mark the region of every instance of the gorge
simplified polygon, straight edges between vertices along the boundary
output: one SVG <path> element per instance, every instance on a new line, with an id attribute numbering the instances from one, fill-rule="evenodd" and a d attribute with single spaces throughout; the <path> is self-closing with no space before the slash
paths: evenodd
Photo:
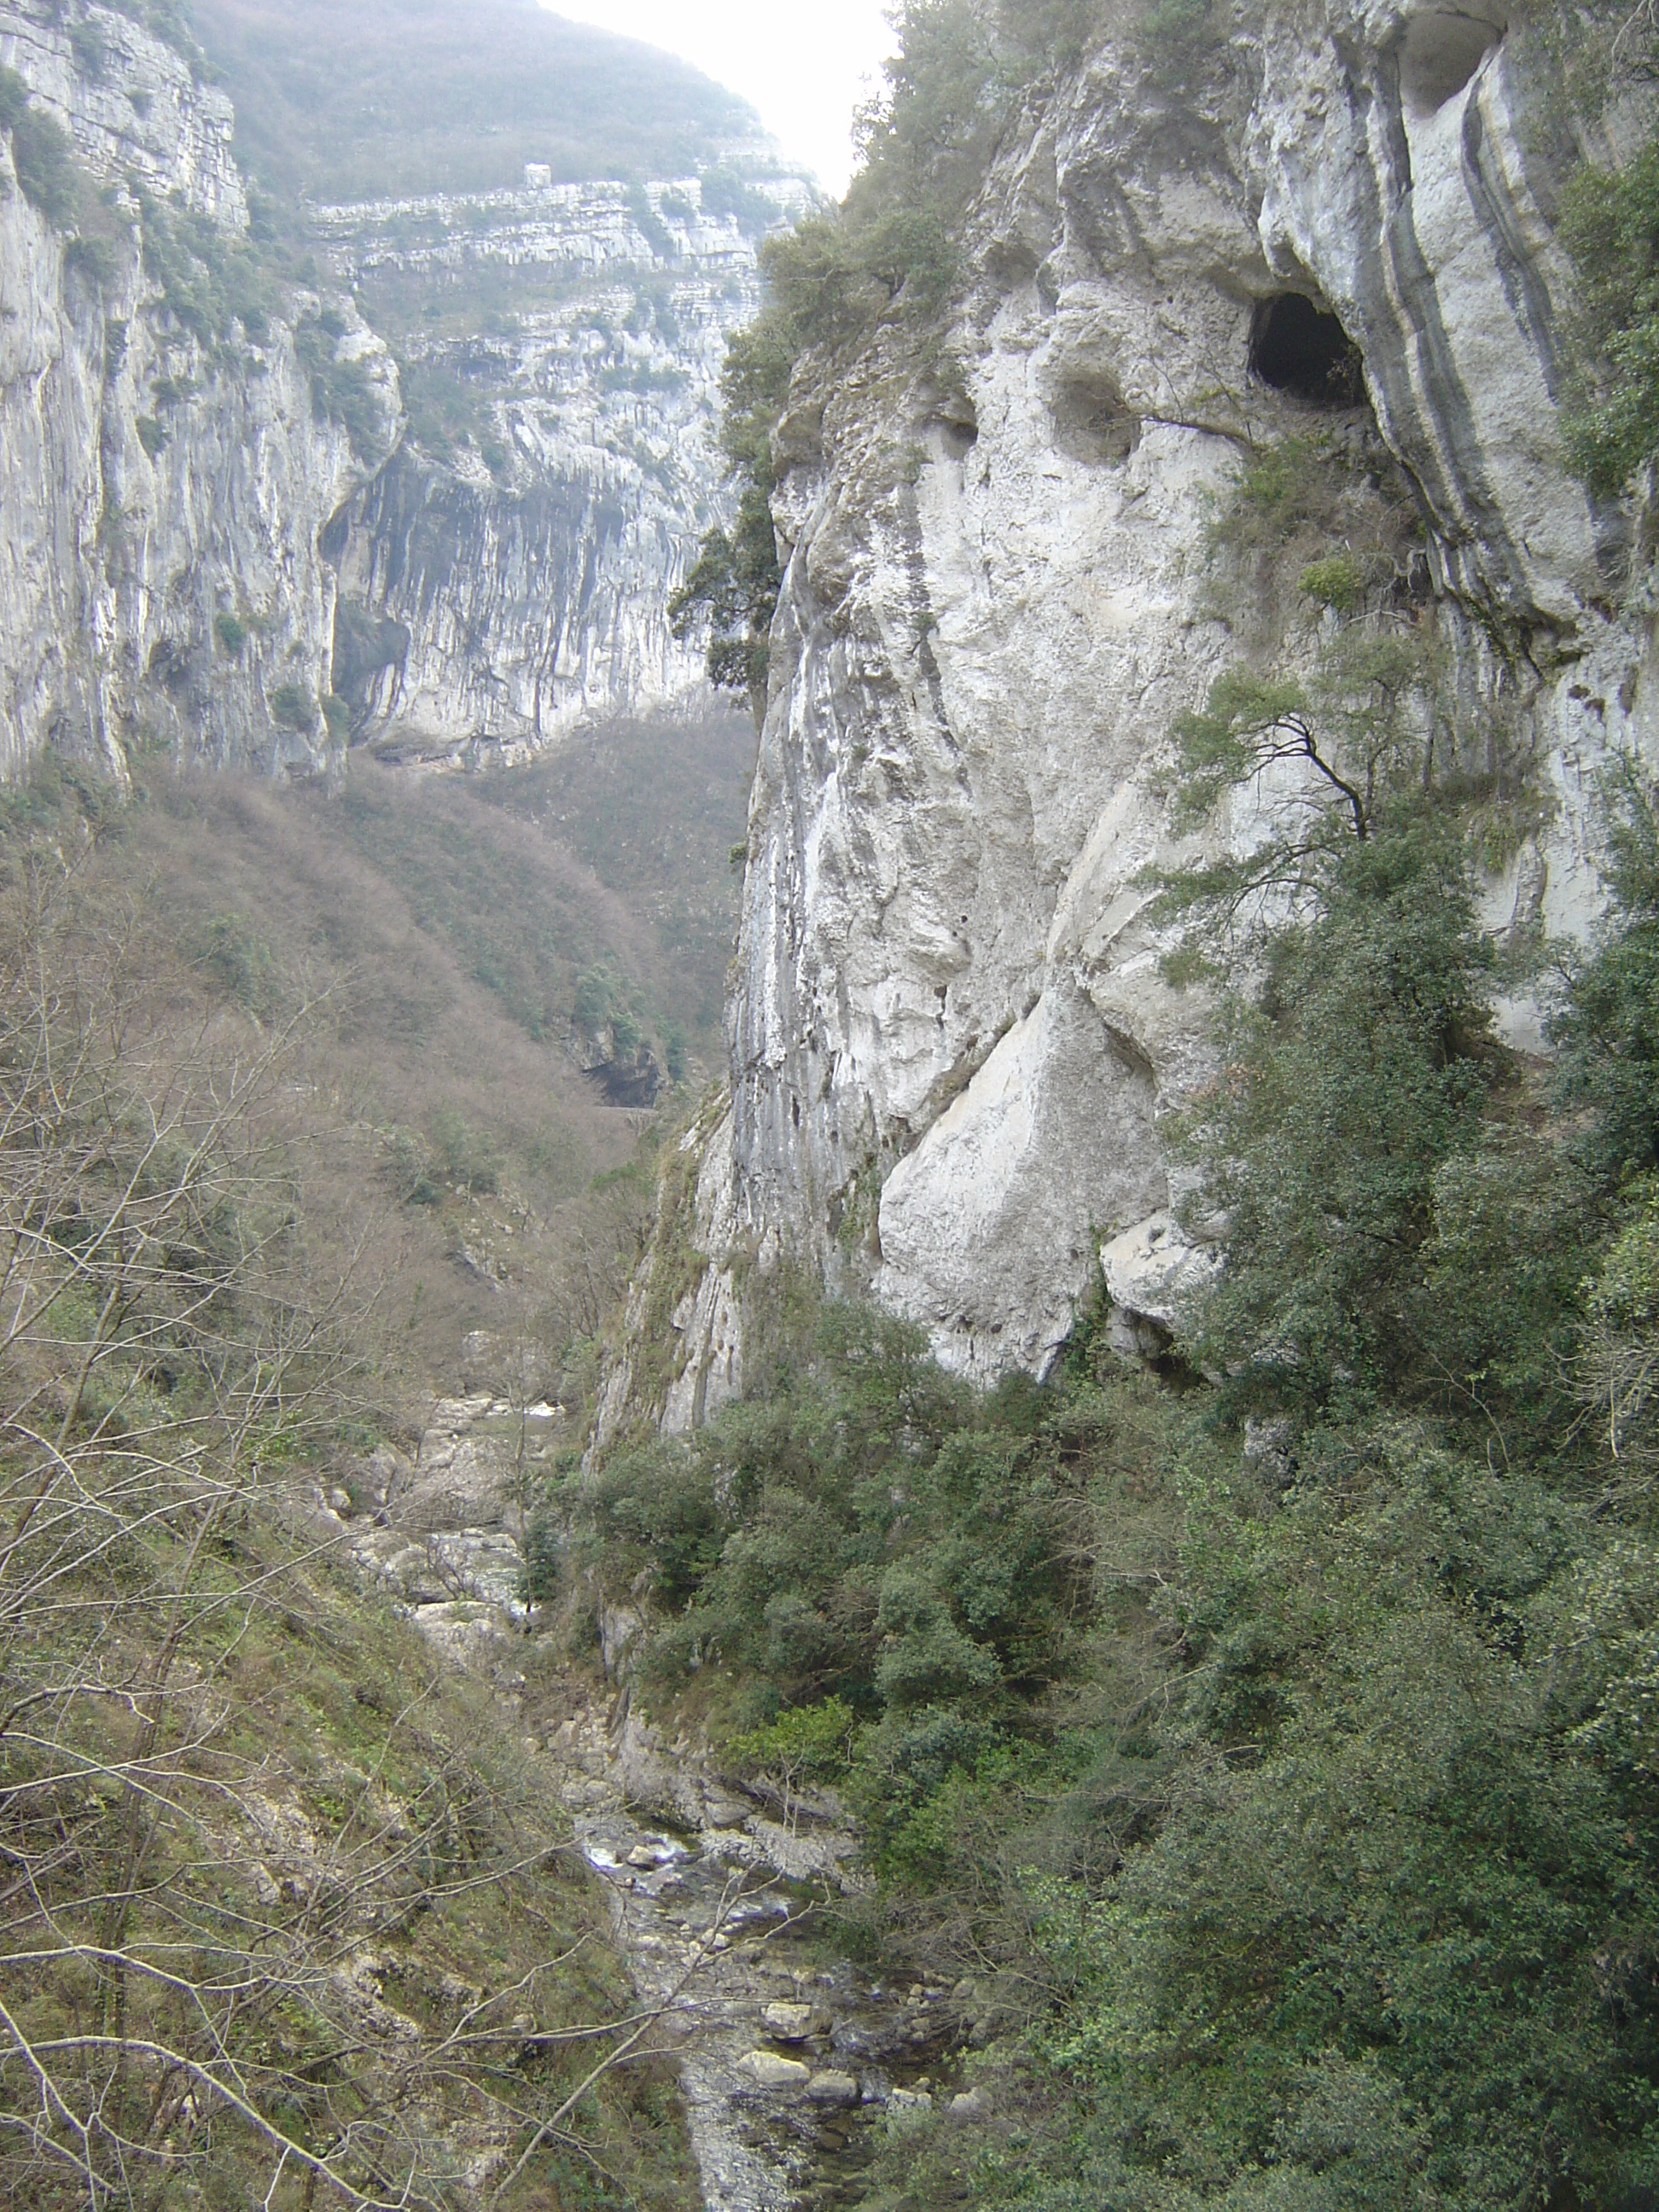
<path id="1" fill-rule="evenodd" d="M 1637 2212 L 1659 2200 L 1659 1539 L 1652 1522 L 1659 1263 L 1659 763 L 1652 472 L 1659 457 L 1659 65 L 1650 10 L 1476 0 L 908 0 L 839 207 L 708 78 L 516 0 L 0 0 L 0 1884 L 27 1923 L 0 1972 L 0 2185 L 19 2206 L 819 2207 L 819 2212 Z"/>

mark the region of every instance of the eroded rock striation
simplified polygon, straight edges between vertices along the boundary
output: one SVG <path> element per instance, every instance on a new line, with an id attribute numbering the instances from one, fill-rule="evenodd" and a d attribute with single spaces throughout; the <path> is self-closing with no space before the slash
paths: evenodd
<path id="1" fill-rule="evenodd" d="M 346 624 L 373 627 L 373 647 L 341 679 L 359 735 L 398 759 L 506 757 L 546 744 L 580 721 L 706 702 L 702 652 L 672 637 L 667 609 L 718 509 L 726 465 L 718 447 L 719 380 L 728 338 L 758 307 L 757 231 L 811 202 L 811 187 L 763 160 L 744 187 L 749 220 L 704 208 L 700 177 L 643 185 L 556 184 L 532 163 L 522 191 L 324 210 L 317 220 L 349 278 L 405 303 L 422 298 L 453 322 L 454 301 L 497 301 L 493 330 L 410 336 L 419 373 L 473 398 L 477 430 L 447 453 L 413 440 L 349 506 L 338 550 Z"/>
<path id="2" fill-rule="evenodd" d="M 1633 142 L 1646 111 L 1615 103 L 1593 132 L 1573 122 L 1550 51 L 1482 13 L 1388 3 L 1271 15 L 1259 37 L 1173 72 L 1145 51 L 1114 44 L 1027 100 L 969 216 L 963 276 L 945 340 L 925 367 L 888 331 L 830 382 L 809 358 L 776 440 L 776 523 L 787 561 L 750 830 L 731 1030 L 732 1088 L 677 1234 L 712 1264 L 672 1311 L 674 1377 L 649 1409 L 679 1427 L 741 1386 L 744 1286 L 786 1253 L 921 1320 L 945 1364 L 979 1378 L 1049 1364 L 1109 1252 L 1111 1294 L 1128 1318 L 1156 1322 L 1206 1261 L 1182 1243 L 1158 1124 L 1205 1069 L 1203 997 L 1164 981 L 1144 871 L 1181 856 L 1163 789 L 1172 723 L 1258 644 L 1273 564 L 1218 556 L 1215 533 L 1247 458 L 1296 438 L 1332 472 L 1328 540 L 1382 549 L 1394 616 L 1437 638 L 1473 728 L 1497 724 L 1528 757 L 1547 817 L 1488 888 L 1488 918 L 1501 928 L 1583 931 L 1598 900 L 1587 821 L 1594 770 L 1614 746 L 1655 749 L 1650 599 L 1626 510 L 1591 505 L 1559 446 L 1566 267 L 1555 234 L 1565 171 Z M 1244 850 L 1297 787 L 1270 779 L 1218 811 L 1209 848 Z M 1320 649 L 1320 615 L 1304 599 L 1276 648 L 1293 669 Z M 611 1426 L 647 1409 L 636 1358 L 611 1379 Z M 1504 1009 L 1522 1042 L 1535 1013 Z"/>
<path id="3" fill-rule="evenodd" d="M 0 623 L 8 644 L 0 678 L 0 776 L 10 776 L 48 744 L 122 769 L 128 747 L 160 744 L 268 771 L 325 771 L 345 742 L 322 712 L 331 691 L 336 580 L 319 545 L 328 520 L 392 452 L 402 427 L 397 375 L 384 347 L 344 302 L 299 295 L 289 321 L 216 313 L 178 278 L 206 264 L 186 252 L 169 288 L 162 256 L 182 233 L 215 258 L 246 240 L 249 209 L 230 148 L 234 116 L 225 96 L 197 82 L 185 59 L 123 15 L 94 6 L 71 22 L 50 0 L 3 0 L 0 56 L 72 143 L 80 204 L 45 213 L 19 180 L 15 148 L 0 135 Z M 307 325 L 313 360 L 355 363 L 362 406 L 354 437 L 313 404 L 314 368 L 295 351 L 296 326 Z"/>

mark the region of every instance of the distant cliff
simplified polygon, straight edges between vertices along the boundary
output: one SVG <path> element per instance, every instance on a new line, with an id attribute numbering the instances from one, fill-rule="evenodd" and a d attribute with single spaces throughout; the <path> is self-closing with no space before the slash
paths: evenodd
<path id="1" fill-rule="evenodd" d="M 705 702 L 702 659 L 671 636 L 666 608 L 714 514 L 725 467 L 716 444 L 719 379 L 728 337 L 759 305 L 755 230 L 811 198 L 801 180 L 780 173 L 740 186 L 748 221 L 704 210 L 700 178 L 644 186 L 556 185 L 535 170 L 523 191 L 319 210 L 316 228 L 377 319 L 398 330 L 419 390 L 434 392 L 430 436 L 419 413 L 406 447 L 349 505 L 337 539 L 343 622 L 362 645 L 342 643 L 343 677 L 357 734 L 402 758 L 488 757 L 544 744 L 581 720 Z M 446 436 L 439 404 L 471 428 Z"/>
<path id="2" fill-rule="evenodd" d="M 744 140 L 741 167 L 661 185 L 562 185 L 540 164 L 520 189 L 331 208 L 255 216 L 233 149 L 235 112 L 185 39 L 169 45 L 118 9 L 0 0 L 0 62 L 12 73 L 0 118 L 0 617 L 9 644 L 0 682 L 0 775 L 13 775 L 47 744 L 118 767 L 135 745 L 282 775 L 337 775 L 349 742 L 375 742 L 397 758 L 472 762 L 544 744 L 580 720 L 708 702 L 699 664 L 670 636 L 666 605 L 722 495 L 717 383 L 727 336 L 757 305 L 757 237 L 812 198 L 810 186 Z M 592 36 L 611 68 L 642 66 L 635 50 Z"/>
<path id="3" fill-rule="evenodd" d="M 1509 747 L 1534 804 L 1495 844 L 1485 905 L 1501 939 L 1586 929 L 1597 905 L 1591 815 L 1595 765 L 1625 745 L 1659 760 L 1644 522 L 1630 504 L 1594 504 L 1565 463 L 1559 438 L 1570 272 L 1557 236 L 1565 177 L 1579 159 L 1610 162 L 1646 128 L 1651 88 L 1638 83 L 1589 122 L 1576 113 L 1550 24 L 1507 33 L 1500 14 L 1340 1 L 1322 11 L 1240 12 L 1176 60 L 1126 30 L 1030 90 L 1003 132 L 965 218 L 951 301 L 927 347 L 886 317 L 854 349 L 805 356 L 773 447 L 784 560 L 731 1007 L 731 1097 L 679 1184 L 671 1246 L 635 1298 L 635 1346 L 611 1377 L 607 1433 L 647 1413 L 684 1427 L 743 1386 L 744 1312 L 755 1277 L 792 1252 L 833 1288 L 866 1289 L 925 1324 L 946 1364 L 979 1377 L 1047 1367 L 1103 1273 L 1127 1344 L 1158 1321 L 1205 1255 L 1185 1243 L 1158 1123 L 1206 1068 L 1206 998 L 1165 981 L 1146 870 L 1198 854 L 1243 853 L 1299 792 L 1288 772 L 1226 799 L 1197 841 L 1174 836 L 1168 799 L 1172 728 L 1229 665 L 1314 666 L 1338 617 L 1297 583 L 1316 552 L 1339 560 L 1379 629 L 1422 641 L 1457 702 L 1457 744 Z M 1503 1011 L 1517 1042 L 1538 1042 L 1525 988 Z M 672 1341 L 641 1356 L 637 1333 L 658 1310 Z M 1441 767 L 1491 779 L 1495 755 Z M 1278 455 L 1279 491 L 1252 467 Z"/>
<path id="4" fill-rule="evenodd" d="M 327 520 L 392 453 L 402 425 L 396 373 L 384 348 L 344 302 L 301 293 L 270 313 L 261 305 L 244 186 L 230 150 L 234 116 L 224 95 L 198 82 L 186 58 L 119 14 L 94 7 L 71 21 L 51 0 L 0 0 L 0 58 L 31 94 L 26 119 L 0 134 L 0 773 L 9 775 L 48 743 L 119 766 L 128 747 L 169 744 L 189 755 L 277 769 L 323 770 L 344 744 L 343 724 L 329 722 L 336 582 L 319 543 Z M 350 428 L 313 396 L 320 383 L 356 397 Z M 73 149 L 52 162 L 53 125 Z"/>

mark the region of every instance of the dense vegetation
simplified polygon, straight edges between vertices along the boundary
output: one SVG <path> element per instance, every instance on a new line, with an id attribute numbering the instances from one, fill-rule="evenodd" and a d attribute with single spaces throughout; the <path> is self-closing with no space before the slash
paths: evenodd
<path id="1" fill-rule="evenodd" d="M 1652 1750 L 1659 1097 L 1659 805 L 1635 765 L 1615 767 L 1603 789 L 1609 919 L 1582 955 L 1479 926 L 1477 884 L 1540 818 L 1508 683 L 1474 708 L 1456 630 L 1402 617 L 1415 524 L 1386 456 L 1359 441 L 1255 447 L 1212 524 L 1210 601 L 1242 656 L 1172 734 L 1171 802 L 1192 823 L 1267 766 L 1297 769 L 1304 799 L 1246 858 L 1164 880 L 1162 913 L 1186 928 L 1170 978 L 1215 983 L 1218 1079 L 1169 1132 L 1191 1178 L 1188 1214 L 1225 1260 L 1148 1370 L 1115 1354 L 1103 1314 L 1084 1314 L 1058 1375 L 977 1395 L 933 1366 L 920 1333 L 775 1270 L 751 1281 L 749 1396 L 688 1445 L 636 1437 L 546 1510 L 574 1536 L 547 1583 L 577 1620 L 599 1590 L 652 1594 L 641 1693 L 665 1714 L 702 1720 L 734 1771 L 790 1792 L 832 1781 L 866 1822 L 875 1893 L 846 1912 L 842 1937 L 967 1993 L 959 2019 L 999 2124 L 975 2140 L 945 2123 L 908 2128 L 866 2197 L 871 2212 L 969 2203 L 1049 2212 L 1395 2212 L 1399 2206 L 1636 2211 L 1659 2191 L 1659 1834 Z M 741 498 L 736 529 L 710 537 L 678 619 L 709 625 L 715 680 L 757 688 L 779 583 L 767 519 L 771 434 L 792 387 L 896 331 L 915 371 L 948 382 L 934 328 L 960 207 L 1021 71 L 983 7 L 904 10 L 905 53 L 848 205 L 769 252 L 769 311 L 727 361 L 727 451 Z M 1591 482 L 1614 493 L 1653 455 L 1651 180 L 1644 155 L 1620 180 L 1578 185 L 1569 217 L 1595 368 L 1574 434 Z M 1554 1068 L 1507 1049 L 1489 1009 L 1517 979 L 1554 1000 Z M 1142 37 L 1203 35 L 1197 15 L 1161 9 Z"/>
<path id="2" fill-rule="evenodd" d="M 1574 179 L 1565 207 L 1564 234 L 1577 269 L 1580 288 L 1579 340 L 1586 371 L 1577 404 L 1566 420 L 1571 458 L 1594 492 L 1616 497 L 1631 477 L 1659 452 L 1659 140 L 1649 140 L 1627 166 L 1613 176 L 1586 167 Z"/>
<path id="3" fill-rule="evenodd" d="M 288 204 L 303 194 L 325 202 L 517 186 L 526 161 L 548 162 L 562 179 L 685 174 L 757 130 L 753 114 L 730 94 L 671 58 L 550 15 L 527 0 L 379 0 L 343 9 L 329 0 L 191 0 L 193 28 L 237 105 L 239 154 L 257 179 Z"/>
<path id="4" fill-rule="evenodd" d="M 1085 1319 L 1059 1377 L 979 1397 L 939 1373 L 907 1325 L 769 1285 L 757 1387 L 690 1448 L 658 1441 L 614 1454 L 575 1511 L 578 1567 L 657 1597 L 645 1693 L 706 1714 L 738 1768 L 836 1780 L 866 1817 L 881 1889 L 864 1929 L 943 1982 L 994 1971 L 1001 2050 L 982 2063 L 1008 2132 L 971 2163 L 948 2128 L 872 2202 L 1165 2208 L 1637 2205 L 1659 2179 L 1659 1864 L 1652 1758 L 1654 1196 L 1658 825 L 1645 791 L 1620 781 L 1608 790 L 1616 913 L 1563 991 L 1559 1079 L 1504 1051 L 1486 1012 L 1494 951 L 1472 921 L 1468 848 L 1446 815 L 1395 797 L 1364 840 L 1346 831 L 1308 867 L 1299 917 L 1259 925 L 1261 988 L 1226 1005 L 1226 1079 L 1194 1109 L 1186 1138 L 1204 1210 L 1225 1209 L 1227 1269 L 1171 1342 L 1165 1382 L 1123 1367 Z"/>

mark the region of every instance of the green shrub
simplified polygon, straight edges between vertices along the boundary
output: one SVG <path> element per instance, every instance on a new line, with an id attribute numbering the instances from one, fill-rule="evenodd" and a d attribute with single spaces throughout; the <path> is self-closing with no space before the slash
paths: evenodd
<path id="1" fill-rule="evenodd" d="M 1365 578 L 1362 566 L 1350 553 L 1340 553 L 1304 568 L 1298 580 L 1298 589 L 1318 604 L 1342 614 L 1354 613 L 1364 604 Z"/>
<path id="2" fill-rule="evenodd" d="M 849 1764 L 858 1721 L 852 1709 L 839 1698 L 830 1698 L 817 1705 L 799 1707 L 781 1713 L 765 1725 L 730 1736 L 724 1746 L 726 1755 L 744 1768 L 778 1775 L 791 1784 L 803 1778 L 827 1780 L 844 1773 Z"/>
<path id="3" fill-rule="evenodd" d="M 91 18 L 84 18 L 71 24 L 69 33 L 71 52 L 76 67 L 82 76 L 94 83 L 103 82 L 107 63 L 107 44 L 100 27 Z"/>
<path id="4" fill-rule="evenodd" d="M 473 1131 L 460 1115 L 445 1109 L 434 1115 L 428 1127 L 438 1165 L 449 1182 L 464 1186 L 470 1194 L 494 1194 L 499 1187 L 500 1160 L 488 1139 Z"/>
<path id="5" fill-rule="evenodd" d="M 30 96 L 28 86 L 19 73 L 7 65 L 0 64 L 0 128 L 10 131 L 27 112 Z"/>
<path id="6" fill-rule="evenodd" d="M 153 460 L 156 459 L 167 442 L 167 434 L 165 428 L 155 416 L 139 416 L 136 422 L 137 434 L 146 454 Z"/>
<path id="7" fill-rule="evenodd" d="M 1638 763 L 1622 757 L 1608 771 L 1601 793 L 1604 820 L 1602 870 L 1612 896 L 1609 909 L 1589 953 L 1569 956 L 1570 989 L 1552 1024 L 1552 1038 L 1560 1054 L 1559 1085 L 1563 1101 L 1590 1113 L 1577 1142 L 1587 1167 L 1613 1186 L 1659 1168 L 1659 820 Z"/>
<path id="8" fill-rule="evenodd" d="M 700 180 L 702 210 L 710 219 L 730 215 L 750 237 L 763 234 L 779 217 L 777 205 L 764 193 L 747 183 L 736 171 L 718 164 L 704 171 Z"/>
<path id="9" fill-rule="evenodd" d="M 279 726 L 308 734 L 314 729 L 318 713 L 315 699 L 307 688 L 293 681 L 286 681 L 273 687 L 267 695 L 268 704 L 273 719 Z"/>
<path id="10" fill-rule="evenodd" d="M 191 951 L 199 966 L 215 976 L 228 994 L 248 1012 L 263 1017 L 274 1010 L 280 998 L 280 980 L 276 957 L 270 945 L 240 915 L 232 914 L 212 918 L 198 933 Z"/>
<path id="11" fill-rule="evenodd" d="M 646 240 L 653 253 L 662 260 L 672 262 L 677 256 L 672 235 L 654 210 L 642 185 L 636 183 L 629 186 L 628 198 L 629 215 L 636 228 Z"/>
<path id="12" fill-rule="evenodd" d="M 228 611 L 222 611 L 214 617 L 214 629 L 220 644 L 228 656 L 234 658 L 240 655 L 248 635 L 246 628 L 235 614 Z"/>
<path id="13" fill-rule="evenodd" d="M 433 1173 L 426 1150 L 407 1130 L 398 1129 L 392 1133 L 388 1162 L 392 1182 L 399 1202 L 424 1207 L 441 1205 L 443 1193 Z"/>
<path id="14" fill-rule="evenodd" d="M 69 137 L 52 117 L 30 106 L 17 116 L 11 127 L 13 161 L 24 197 L 57 228 L 66 229 L 79 218 L 82 198 L 82 179 Z"/>
<path id="15" fill-rule="evenodd" d="M 1160 79 L 1172 81 L 1178 71 L 1188 70 L 1219 43 L 1212 0 L 1156 0 L 1142 17 L 1139 27 L 1140 39 L 1156 64 Z"/>
<path id="16" fill-rule="evenodd" d="M 70 240 L 65 253 L 65 266 L 82 276 L 88 283 L 101 290 L 112 285 L 120 272 L 121 257 L 113 239 L 101 234 L 80 234 Z"/>
<path id="17" fill-rule="evenodd" d="M 1578 380 L 1563 421 L 1570 457 L 1592 492 L 1614 496 L 1659 450 L 1659 137 L 1650 139 L 1624 167 L 1613 173 L 1586 166 L 1577 173 L 1565 196 L 1561 228 L 1578 277 L 1579 306 L 1575 325 Z"/>
<path id="18" fill-rule="evenodd" d="M 543 1607 L 556 1604 L 568 1584 L 563 1534 L 556 1518 L 545 1510 L 532 1516 L 525 1533 L 520 1592 L 526 1603 Z"/>
<path id="19" fill-rule="evenodd" d="M 277 292 L 275 277 L 258 244 L 221 230 L 210 218 L 152 196 L 139 184 L 134 185 L 140 209 L 143 263 L 147 275 L 161 288 L 164 309 L 212 356 L 231 343 L 238 323 L 249 338 L 258 342 L 266 334 Z"/>
<path id="20" fill-rule="evenodd" d="M 715 687 L 746 692 L 758 703 L 764 693 L 770 629 L 782 582 L 771 511 L 771 434 L 785 402 L 799 340 L 787 313 L 775 304 L 754 325 L 730 339 L 722 374 L 722 447 L 738 495 L 736 519 L 730 532 L 717 526 L 704 538 L 693 568 L 669 604 L 672 634 L 682 641 L 707 635 L 707 670 Z"/>
<path id="21" fill-rule="evenodd" d="M 1318 880 L 1319 910 L 1308 927 L 1275 934 L 1263 1002 L 1230 1007 L 1224 1054 L 1237 1079 L 1203 1100 L 1187 1125 L 1186 1143 L 1204 1167 L 1210 1204 L 1231 1208 L 1226 1279 L 1206 1302 L 1192 1352 L 1205 1366 L 1237 1372 L 1240 1391 L 1317 1401 L 1337 1386 L 1366 1394 L 1397 1378 L 1417 1342 L 1409 1322 L 1434 1218 L 1434 1176 L 1440 1164 L 1478 1144 L 1482 1110 L 1500 1062 L 1492 1048 L 1485 992 L 1492 948 L 1475 927 L 1465 856 L 1454 835 L 1417 822 L 1338 848 Z"/>
<path id="22" fill-rule="evenodd" d="M 337 358 L 337 345 L 347 327 L 338 315 L 325 310 L 320 316 L 305 318 L 295 328 L 295 349 L 301 363 L 309 376 L 313 409 L 318 419 L 334 422 L 346 431 L 355 455 L 367 462 L 377 457 L 381 433 L 381 408 L 368 369 L 362 360 Z"/>

